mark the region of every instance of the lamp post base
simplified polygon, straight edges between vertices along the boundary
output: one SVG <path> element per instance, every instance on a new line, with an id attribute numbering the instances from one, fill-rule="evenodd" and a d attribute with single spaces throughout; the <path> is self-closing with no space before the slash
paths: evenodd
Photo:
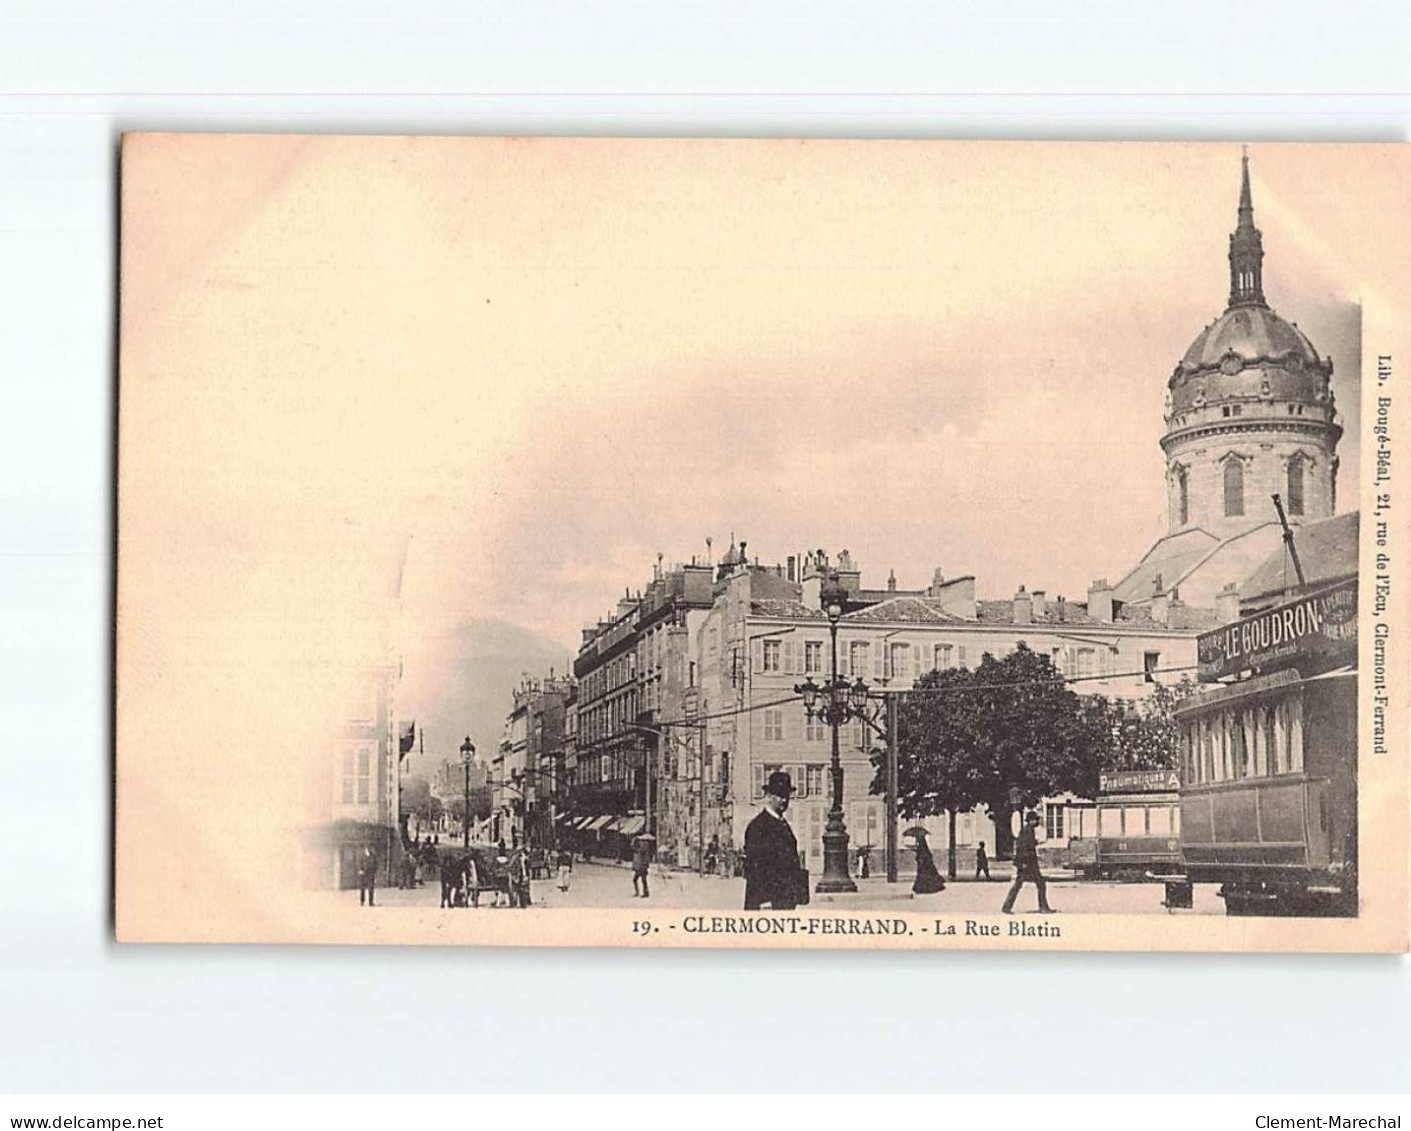
<path id="1" fill-rule="evenodd" d="M 857 892 L 857 887 L 849 872 L 848 834 L 844 829 L 829 830 L 822 834 L 824 849 L 824 871 L 814 889 L 820 894 Z"/>

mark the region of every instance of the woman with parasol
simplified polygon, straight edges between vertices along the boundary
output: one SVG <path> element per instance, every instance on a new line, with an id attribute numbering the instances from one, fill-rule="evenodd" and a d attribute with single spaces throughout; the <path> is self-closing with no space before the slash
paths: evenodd
<path id="1" fill-rule="evenodd" d="M 912 886 L 913 893 L 919 895 L 936 893 L 944 890 L 945 884 L 938 870 L 928 846 L 928 832 L 923 826 L 915 825 L 906 830 L 903 835 L 913 839 L 917 866 L 916 877 Z"/>

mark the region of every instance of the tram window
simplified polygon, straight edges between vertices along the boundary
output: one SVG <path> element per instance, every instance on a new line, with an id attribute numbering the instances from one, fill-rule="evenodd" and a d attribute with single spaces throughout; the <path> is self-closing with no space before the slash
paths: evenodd
<path id="1" fill-rule="evenodd" d="M 1146 815 L 1148 810 L 1142 806 L 1130 806 L 1123 809 L 1124 824 L 1123 833 L 1128 836 L 1139 836 L 1146 835 L 1147 831 Z"/>
<path id="2" fill-rule="evenodd" d="M 1114 837 L 1122 835 L 1122 811 L 1118 808 L 1100 808 L 1098 812 L 1099 836 Z"/>
<path id="3" fill-rule="evenodd" d="M 1181 827 L 1180 809 L 1177 805 L 1170 807 L 1170 819 L 1172 835 L 1179 835 Z"/>
<path id="4" fill-rule="evenodd" d="M 1171 835 L 1171 808 L 1166 806 L 1157 806 L 1148 810 L 1149 831 L 1151 835 L 1166 836 Z"/>
<path id="5" fill-rule="evenodd" d="M 1230 736 L 1232 745 L 1231 777 L 1237 779 L 1250 776 L 1250 767 L 1248 763 L 1248 753 L 1246 745 L 1246 737 L 1242 717 L 1236 716 L 1232 721 Z"/>

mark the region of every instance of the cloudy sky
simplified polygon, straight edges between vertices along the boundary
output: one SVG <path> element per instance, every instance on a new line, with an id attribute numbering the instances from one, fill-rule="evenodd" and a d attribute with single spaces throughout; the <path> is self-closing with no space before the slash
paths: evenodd
<path id="1" fill-rule="evenodd" d="M 470 619 L 502 620 L 573 651 L 580 629 L 648 580 L 659 552 L 670 562 L 725 549 L 733 532 L 766 562 L 812 547 L 852 550 L 869 584 L 924 585 L 934 569 L 976 575 L 981 596 L 1009 596 L 1019 584 L 1080 598 L 1095 575 L 1116 581 L 1165 527 L 1160 437 L 1165 380 L 1193 337 L 1224 309 L 1227 237 L 1237 218 L 1238 145 L 602 141 L 137 137 L 124 150 L 123 444 L 126 558 L 163 616 L 306 624 L 302 647 L 323 647 L 347 611 L 375 604 L 400 568 L 402 641 L 416 642 Z M 1406 250 L 1386 247 L 1362 218 L 1407 196 L 1401 168 L 1373 148 L 1252 145 L 1253 191 L 1270 303 L 1336 361 L 1335 391 L 1347 421 L 1340 500 L 1352 507 L 1357 460 L 1358 306 L 1406 275 Z M 408 683 L 423 678 L 408 647 Z"/>
<path id="2" fill-rule="evenodd" d="M 1228 283 L 1225 249 L 1238 194 L 1239 148 L 825 145 L 502 145 L 481 152 L 447 209 L 462 210 L 454 243 L 429 273 L 447 280 L 436 301 L 451 301 L 466 382 L 515 387 L 532 408 L 515 441 L 430 506 L 413 539 L 407 590 L 409 615 L 440 617 L 450 594 L 572 646 L 579 627 L 646 582 L 659 552 L 670 562 L 725 549 L 733 532 L 769 563 L 809 547 L 850 548 L 874 585 L 895 568 L 901 586 L 922 586 L 937 565 L 949 574 L 976 573 L 982 594 L 1008 596 L 1019 583 L 1077 597 L 1095 575 L 1120 576 L 1165 526 L 1160 437 L 1164 381 L 1194 335 L 1223 309 Z M 1266 243 L 1269 300 L 1336 360 L 1343 409 L 1357 403 L 1357 287 L 1288 196 L 1317 186 L 1292 151 L 1255 152 L 1254 196 Z M 1355 421 L 1343 446 L 1345 487 L 1357 476 Z"/>

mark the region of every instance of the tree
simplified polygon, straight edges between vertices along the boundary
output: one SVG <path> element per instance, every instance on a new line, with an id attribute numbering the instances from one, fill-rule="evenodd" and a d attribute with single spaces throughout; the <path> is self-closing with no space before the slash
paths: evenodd
<path id="1" fill-rule="evenodd" d="M 1186 676 L 1176 685 L 1157 684 L 1147 698 L 1136 703 L 1120 700 L 1107 704 L 1114 740 L 1102 769 L 1110 771 L 1166 769 L 1177 769 L 1179 733 L 1174 712 L 1179 702 L 1196 689 L 1197 685 Z"/>
<path id="2" fill-rule="evenodd" d="M 904 817 L 920 817 L 947 812 L 953 831 L 955 815 L 982 805 L 996 825 L 996 855 L 1008 855 L 1012 838 L 1008 820 L 1014 805 L 1034 805 L 1043 796 L 1069 791 L 1092 797 L 1113 742 L 1110 713 L 1105 703 L 1073 693 L 1050 660 L 1022 645 L 1000 660 L 987 653 L 978 668 L 931 672 L 922 676 L 898 706 L 898 806 Z M 872 792 L 885 792 L 885 766 L 880 764 Z"/>

